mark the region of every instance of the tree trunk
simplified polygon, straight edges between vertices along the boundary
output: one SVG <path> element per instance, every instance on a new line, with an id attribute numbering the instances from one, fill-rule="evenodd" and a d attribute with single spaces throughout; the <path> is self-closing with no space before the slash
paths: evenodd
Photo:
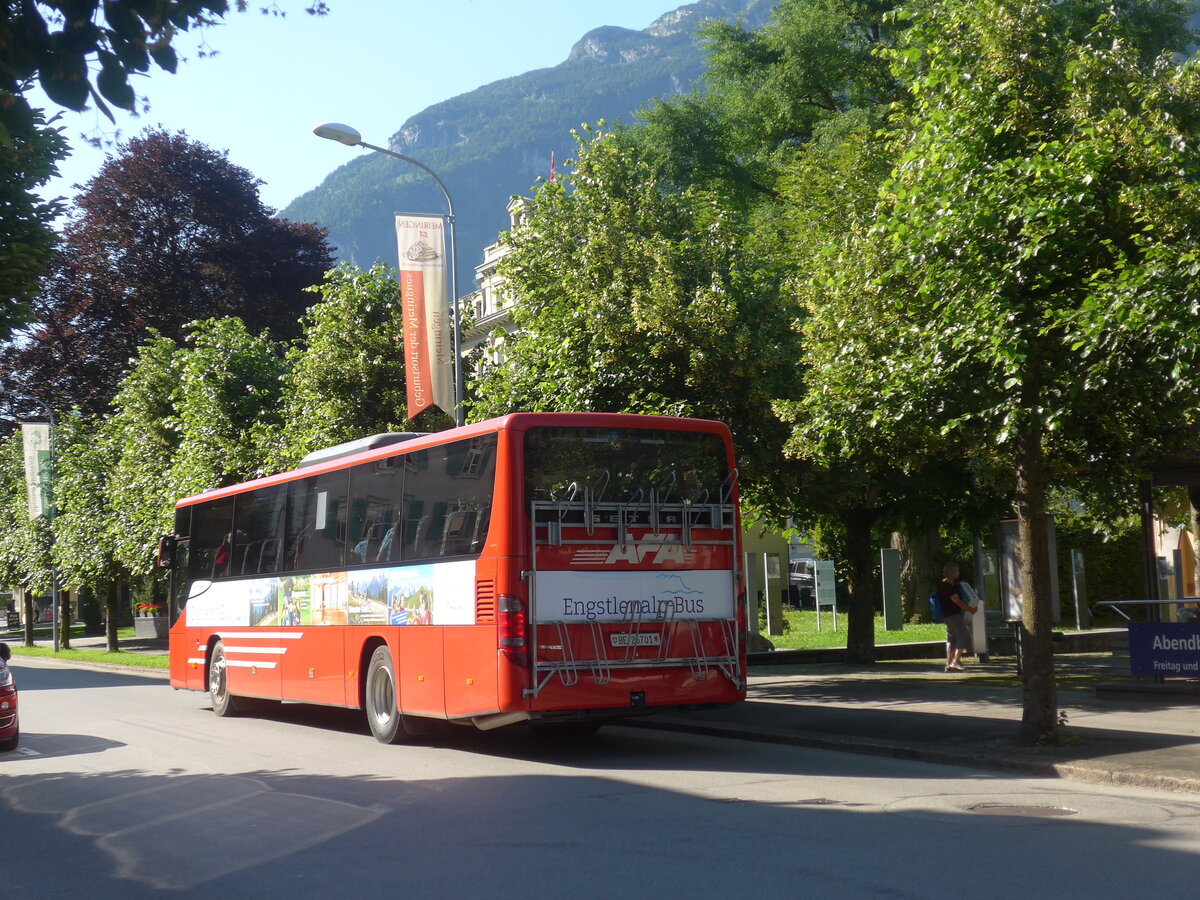
<path id="1" fill-rule="evenodd" d="M 119 584 L 114 581 L 107 586 L 105 605 L 106 650 L 111 653 L 119 651 L 117 621 L 119 593 Z"/>
<path id="2" fill-rule="evenodd" d="M 1057 742 L 1058 714 L 1053 652 L 1051 574 L 1047 540 L 1047 524 L 1045 510 L 1045 467 L 1042 424 L 1036 420 L 1036 406 L 1026 404 L 1026 418 L 1019 428 L 1016 443 L 1016 485 L 1019 533 L 1021 546 L 1023 599 L 1020 632 L 1023 672 L 1023 717 L 1019 736 L 1022 743 Z"/>
<path id="3" fill-rule="evenodd" d="M 22 597 L 24 628 L 24 638 L 23 645 L 26 647 L 34 647 L 35 645 L 33 634 L 35 612 L 33 596 L 31 591 L 25 588 L 21 588 Z"/>
<path id="4" fill-rule="evenodd" d="M 909 622 L 918 613 L 928 620 L 928 609 L 927 598 L 942 577 L 941 571 L 945 555 L 944 544 L 939 532 L 935 529 L 916 535 L 892 533 L 892 547 L 899 551 L 901 564 L 901 584 L 904 622 Z"/>
<path id="5" fill-rule="evenodd" d="M 58 596 L 59 640 L 61 649 L 70 649 L 71 604 L 70 599 L 70 591 L 59 585 Z"/>
<path id="6" fill-rule="evenodd" d="M 876 602 L 874 557 L 872 543 L 872 526 L 875 516 L 871 510 L 855 510 L 848 514 L 845 520 L 846 542 L 851 583 L 848 600 L 847 653 L 848 663 L 863 665 L 875 663 L 874 624 Z"/>

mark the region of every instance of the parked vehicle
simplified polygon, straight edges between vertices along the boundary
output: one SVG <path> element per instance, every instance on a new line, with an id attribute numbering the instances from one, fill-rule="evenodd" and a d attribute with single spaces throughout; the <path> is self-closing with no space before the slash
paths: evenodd
<path id="1" fill-rule="evenodd" d="M 815 590 L 815 560 L 808 558 L 793 560 L 789 566 L 789 603 L 796 608 L 801 608 L 812 604 Z"/>
<path id="2" fill-rule="evenodd" d="M 11 656 L 11 651 L 7 644 L 0 642 L 0 752 L 16 749 L 19 743 L 19 724 L 17 706 L 17 688 L 12 672 L 7 663 Z"/>

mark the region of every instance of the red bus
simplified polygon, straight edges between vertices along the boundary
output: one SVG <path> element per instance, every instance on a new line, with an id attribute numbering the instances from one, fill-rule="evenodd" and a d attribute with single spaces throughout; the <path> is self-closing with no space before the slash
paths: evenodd
<path id="1" fill-rule="evenodd" d="M 208 692 L 218 716 L 241 712 L 254 700 L 284 700 L 364 709 L 374 737 L 385 743 L 403 742 L 417 732 L 422 718 L 441 719 L 488 729 L 520 723 L 587 730 L 624 715 L 730 704 L 745 697 L 745 598 L 741 573 L 736 471 L 728 428 L 717 422 L 637 415 L 520 413 L 439 433 L 381 435 L 311 454 L 297 470 L 179 500 L 174 534 L 160 544 L 160 564 L 171 569 L 170 681 L 175 688 Z"/>

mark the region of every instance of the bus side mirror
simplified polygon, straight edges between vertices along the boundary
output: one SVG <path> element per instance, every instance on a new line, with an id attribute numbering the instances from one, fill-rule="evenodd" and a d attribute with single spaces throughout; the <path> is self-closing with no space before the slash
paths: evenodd
<path id="1" fill-rule="evenodd" d="M 7 643 L 0 642 L 0 660 L 7 661 L 11 658 L 11 651 Z"/>
<path id="2" fill-rule="evenodd" d="M 155 567 L 163 569 L 174 569 L 176 566 L 176 557 L 177 543 L 174 536 L 164 536 L 159 538 L 155 554 Z"/>

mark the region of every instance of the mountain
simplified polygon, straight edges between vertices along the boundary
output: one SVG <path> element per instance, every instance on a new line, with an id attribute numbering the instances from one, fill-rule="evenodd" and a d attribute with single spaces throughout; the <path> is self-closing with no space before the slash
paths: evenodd
<path id="1" fill-rule="evenodd" d="M 454 201 L 458 250 L 458 291 L 461 296 L 474 288 L 473 268 L 482 261 L 482 252 L 509 224 L 506 205 L 513 194 L 529 194 L 535 181 L 548 176 L 552 151 L 559 164 L 576 152 L 571 130 L 601 119 L 631 121 L 634 112 L 652 99 L 689 90 L 704 70 L 704 55 L 695 38 L 695 27 L 706 18 L 716 18 L 756 28 L 765 24 L 774 0 L 700 0 L 663 15 L 643 31 L 607 26 L 591 30 L 574 45 L 564 63 L 498 81 L 430 107 L 407 120 L 387 143 L 391 150 L 415 158 L 440 175 Z M 395 266 L 398 257 L 391 215 L 395 212 L 445 212 L 445 200 L 432 180 L 416 167 L 377 153 L 359 155 L 327 176 L 320 185 L 291 202 L 280 215 L 293 220 L 315 222 L 328 228 L 339 258 L 366 268 L 379 258 Z"/>

